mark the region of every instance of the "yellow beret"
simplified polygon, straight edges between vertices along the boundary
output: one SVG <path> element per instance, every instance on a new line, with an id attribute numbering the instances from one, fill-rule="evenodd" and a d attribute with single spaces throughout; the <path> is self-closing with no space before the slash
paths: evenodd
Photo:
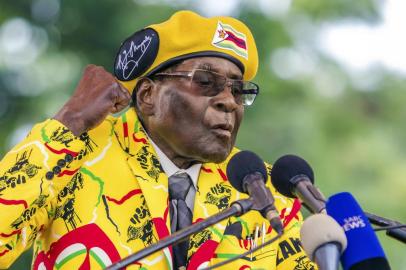
<path id="1" fill-rule="evenodd" d="M 153 24 L 135 33 L 123 42 L 116 56 L 114 70 L 116 78 L 131 92 L 132 92 L 139 77 L 150 75 L 159 70 L 161 70 L 179 61 L 195 57 L 212 56 L 225 58 L 235 63 L 242 70 L 244 80 L 251 80 L 256 74 L 258 67 L 258 54 L 254 39 L 251 32 L 245 24 L 234 18 L 221 16 L 208 18 L 203 17 L 191 11 L 179 11 L 172 15 L 170 19 L 159 24 Z"/>

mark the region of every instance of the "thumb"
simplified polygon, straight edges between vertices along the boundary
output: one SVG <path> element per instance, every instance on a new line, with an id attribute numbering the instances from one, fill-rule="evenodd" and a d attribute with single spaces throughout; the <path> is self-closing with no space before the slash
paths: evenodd
<path id="1" fill-rule="evenodd" d="M 117 86 L 115 90 L 116 92 L 114 103 L 111 113 L 117 113 L 121 111 L 126 108 L 129 104 L 131 100 L 131 96 L 127 89 L 124 87 L 118 82 L 117 81 Z"/>

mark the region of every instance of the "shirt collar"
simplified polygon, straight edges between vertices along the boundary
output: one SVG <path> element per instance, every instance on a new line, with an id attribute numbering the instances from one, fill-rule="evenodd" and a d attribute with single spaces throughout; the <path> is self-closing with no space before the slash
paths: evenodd
<path id="1" fill-rule="evenodd" d="M 167 156 L 153 141 L 149 136 L 149 140 L 155 151 L 161 164 L 163 170 L 168 177 L 168 178 L 173 175 L 176 174 L 186 172 L 190 177 L 192 181 L 195 188 L 197 188 L 197 183 L 200 171 L 202 165 L 201 163 L 197 164 L 195 164 L 186 169 L 181 169 L 176 166 Z"/>

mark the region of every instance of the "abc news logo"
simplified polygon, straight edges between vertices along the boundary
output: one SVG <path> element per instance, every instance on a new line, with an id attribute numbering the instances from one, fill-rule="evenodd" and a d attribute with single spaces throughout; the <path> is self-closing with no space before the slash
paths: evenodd
<path id="1" fill-rule="evenodd" d="M 356 215 L 358 216 L 347 217 L 349 218 L 344 218 L 344 223 L 342 226 L 345 232 L 355 229 L 363 228 L 366 227 L 366 224 L 361 215 Z"/>

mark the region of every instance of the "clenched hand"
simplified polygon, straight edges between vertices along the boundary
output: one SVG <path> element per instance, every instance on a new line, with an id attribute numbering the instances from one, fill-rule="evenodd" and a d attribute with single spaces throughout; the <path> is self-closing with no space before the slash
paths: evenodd
<path id="1" fill-rule="evenodd" d="M 55 116 L 54 118 L 66 126 L 77 136 L 98 126 L 106 117 L 109 113 L 116 113 L 122 110 L 129 104 L 131 97 L 128 91 L 117 81 L 113 75 L 106 71 L 103 67 L 92 65 L 88 65 L 85 69 L 81 79 L 73 95 Z"/>

